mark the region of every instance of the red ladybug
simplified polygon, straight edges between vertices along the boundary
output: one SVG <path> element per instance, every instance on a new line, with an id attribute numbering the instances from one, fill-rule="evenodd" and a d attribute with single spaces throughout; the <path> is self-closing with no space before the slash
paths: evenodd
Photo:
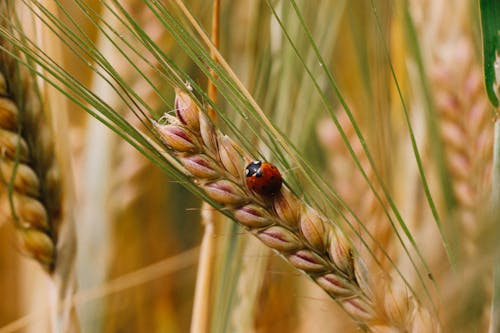
<path id="1" fill-rule="evenodd" d="M 247 186 L 254 192 L 260 195 L 265 196 L 272 196 L 279 192 L 281 188 L 282 184 L 282 178 L 280 173 L 278 169 L 272 164 L 268 162 L 258 161 L 253 161 L 247 165 L 245 171 Z"/>

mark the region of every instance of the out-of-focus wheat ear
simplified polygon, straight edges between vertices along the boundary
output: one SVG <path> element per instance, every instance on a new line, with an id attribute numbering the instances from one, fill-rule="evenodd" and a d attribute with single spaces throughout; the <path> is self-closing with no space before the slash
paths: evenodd
<path id="1" fill-rule="evenodd" d="M 472 257 L 478 254 L 478 237 L 481 227 L 478 223 L 485 199 L 490 191 L 488 185 L 491 174 L 493 139 L 493 125 L 491 121 L 492 114 L 483 87 L 480 64 L 474 58 L 475 51 L 471 41 L 463 37 L 450 46 L 456 50 L 438 59 L 431 73 L 435 94 L 436 106 L 440 117 L 441 131 L 445 144 L 446 163 L 451 176 L 453 193 L 457 206 L 457 216 L 461 224 L 461 242 L 465 257 Z"/>
<path id="2" fill-rule="evenodd" d="M 475 57 L 474 45 L 464 36 L 448 42 L 448 48 L 455 50 L 438 56 L 431 72 L 431 81 L 433 85 L 436 107 L 440 118 L 441 132 L 444 142 L 446 167 L 451 176 L 452 193 L 455 204 L 453 219 L 459 223 L 455 226 L 459 233 L 460 255 L 463 263 L 475 262 L 481 254 L 483 230 L 486 226 L 483 212 L 487 205 L 491 187 L 491 173 L 493 145 L 493 124 L 491 120 L 492 115 L 483 86 L 480 62 Z M 481 274 L 477 277 L 475 294 L 468 299 L 476 308 L 467 320 L 474 323 L 471 327 L 476 327 L 480 330 L 486 329 L 490 320 L 490 311 L 487 305 L 491 294 L 491 274 Z M 452 317 L 461 314 L 447 313 Z M 464 291 L 458 291 L 456 297 Z"/>
<path id="3" fill-rule="evenodd" d="M 65 137 L 67 127 L 66 118 L 66 100 L 47 85 L 37 82 L 36 75 L 29 70 L 17 58 L 26 60 L 19 50 L 11 45 L 7 40 L 1 39 L 3 49 L 0 55 L 0 75 L 2 79 L 0 98 L 2 100 L 0 132 L 2 133 L 0 161 L 0 186 L 7 190 L 7 195 L 2 198 L 1 216 L 12 221 L 16 227 L 21 249 L 24 253 L 38 261 L 51 276 L 50 283 L 51 287 L 47 289 L 51 300 L 51 322 L 53 330 L 64 331 L 71 328 L 77 329 L 69 301 L 75 288 L 73 267 L 76 250 L 73 215 L 74 205 L 72 196 L 71 175 Z M 63 63 L 58 55 L 58 43 L 51 40 L 47 32 L 33 16 L 23 15 L 28 9 L 17 2 L 5 1 L 0 4 L 1 18 L 13 18 L 10 22 L 1 21 L 0 26 L 13 35 L 17 35 L 21 31 L 31 37 L 37 35 L 36 41 L 42 49 L 50 45 L 46 52 L 59 63 Z M 17 28 L 13 29 L 11 24 L 18 24 Z M 58 129 L 57 138 L 54 128 Z M 20 17 L 19 22 L 13 17 Z"/>
<path id="4" fill-rule="evenodd" d="M 467 3 L 460 4 L 450 1 L 414 1 L 412 9 L 422 46 L 423 60 L 426 70 L 438 122 L 443 151 L 443 167 L 448 173 L 449 188 L 447 202 L 450 209 L 448 219 L 457 222 L 449 229 L 455 231 L 456 254 L 460 264 L 460 273 L 464 276 L 472 274 L 477 276 L 472 283 L 475 287 L 472 293 L 462 287 L 467 280 L 462 277 L 452 297 L 443 293 L 445 301 L 450 303 L 443 306 L 447 329 L 458 328 L 466 332 L 473 328 L 478 331 L 486 331 L 490 314 L 487 298 L 491 296 L 489 279 L 491 275 L 486 270 L 480 270 L 475 266 L 484 256 L 479 250 L 480 236 L 485 220 L 481 213 L 488 201 L 492 154 L 493 125 L 490 120 L 492 115 L 482 83 L 479 58 L 474 39 L 473 16 Z M 446 280 L 439 285 L 452 285 L 456 275 L 452 278 L 448 274 L 443 274 Z M 456 311 L 463 304 L 466 311 Z M 462 321 L 457 325 L 459 317 Z"/>
<path id="5" fill-rule="evenodd" d="M 38 261 L 49 273 L 54 270 L 56 262 L 56 247 L 59 225 L 61 221 L 61 205 L 62 195 L 59 180 L 59 171 L 55 160 L 51 136 L 48 132 L 48 125 L 43 117 L 41 104 L 34 90 L 33 82 L 29 77 L 27 72 L 17 66 L 6 54 L 2 54 L 1 72 L 2 80 L 7 83 L 0 93 L 0 117 L 1 153 L 0 168 L 1 184 L 5 190 L 1 200 L 2 209 L 2 218 L 11 220 L 17 227 L 18 235 L 25 253 Z M 22 91 L 16 91 L 17 87 L 21 87 Z"/>
<path id="6" fill-rule="evenodd" d="M 167 124 L 154 123 L 157 131 L 167 146 L 169 151 L 181 160 L 202 158 L 200 163 L 193 163 L 188 167 L 196 172 L 185 170 L 207 195 L 238 222 L 270 248 L 276 251 L 295 268 L 305 273 L 339 303 L 348 314 L 362 326 L 368 327 L 375 324 L 393 327 L 383 307 L 374 296 L 374 278 L 365 267 L 363 260 L 343 233 L 334 223 L 295 196 L 285 185 L 276 195 L 269 197 L 261 197 L 248 189 L 243 174 L 244 169 L 250 158 L 240 155 L 245 153 L 231 140 L 216 129 L 206 114 L 197 107 L 193 107 L 188 110 L 179 110 L 178 118 L 166 117 Z M 200 127 L 198 131 L 186 119 L 185 112 L 198 113 Z M 224 154 L 230 154 L 232 163 L 228 166 L 222 163 L 220 145 L 225 140 Z M 239 174 L 232 173 L 233 168 L 241 170 Z M 182 94 L 185 99 L 187 94 L 178 90 L 177 95 Z M 198 175 L 209 174 L 209 179 Z M 235 149 L 226 149 L 230 145 Z"/>

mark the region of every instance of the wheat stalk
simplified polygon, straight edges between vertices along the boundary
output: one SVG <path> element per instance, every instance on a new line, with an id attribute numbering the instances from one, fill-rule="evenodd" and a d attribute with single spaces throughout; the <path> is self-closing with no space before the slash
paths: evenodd
<path id="1" fill-rule="evenodd" d="M 242 269 L 238 279 L 237 290 L 238 298 L 238 302 L 235 304 L 231 321 L 231 327 L 234 332 L 250 332 L 255 330 L 255 322 L 256 305 L 258 302 L 258 296 L 262 288 L 264 281 L 264 272 L 269 261 L 269 250 L 255 240 L 249 240 L 245 242 L 242 258 L 246 264 L 242 264 Z M 249 258 L 253 258 L 252 263 L 248 264 Z"/>
<path id="2" fill-rule="evenodd" d="M 184 166 L 186 172 L 194 181 L 221 209 L 269 247 L 277 252 L 297 269 L 305 273 L 343 307 L 346 312 L 361 325 L 397 327 L 408 324 L 408 319 L 400 321 L 385 310 L 386 306 L 380 304 L 362 260 L 341 231 L 334 223 L 300 200 L 285 186 L 274 198 L 264 198 L 250 191 L 245 184 L 244 166 L 251 158 L 246 154 L 228 137 L 216 129 L 213 124 L 194 102 L 187 93 L 177 89 L 175 103 L 176 117 L 166 114 L 157 122 L 152 123 L 165 143 Z M 406 316 L 411 316 L 413 311 L 403 311 Z"/>
<path id="3" fill-rule="evenodd" d="M 144 208 L 145 202 L 156 208 L 155 203 L 161 200 L 157 192 L 158 187 L 151 186 L 143 179 L 153 179 L 155 170 L 150 161 L 94 119 L 90 119 L 86 131 L 87 139 L 85 153 L 81 160 L 86 166 L 85 173 L 86 177 L 81 177 L 80 190 L 83 205 L 81 210 L 79 228 L 81 248 L 88 249 L 79 261 L 79 283 L 82 289 L 104 283 L 106 279 L 141 264 L 149 257 L 142 252 L 142 243 L 148 237 L 147 233 L 139 237 L 131 237 L 137 234 L 132 228 L 144 229 L 145 225 L 139 225 L 129 222 L 144 219 L 153 224 L 158 220 L 154 210 Z M 150 66 L 143 66 L 140 73 L 134 69 L 129 62 L 140 63 L 140 57 L 131 53 L 128 61 L 118 53 L 113 43 L 107 36 L 110 32 L 110 27 L 125 40 L 130 40 L 130 32 L 121 24 L 113 9 L 104 6 L 101 10 L 102 20 L 96 40 L 96 47 L 117 72 L 121 73 L 123 81 L 144 100 L 148 101 L 148 106 L 153 110 L 159 109 L 162 104 L 157 92 L 153 88 L 161 85 L 157 72 L 158 63 L 149 55 Z M 132 309 L 119 298 L 112 298 L 95 301 L 92 307 L 83 308 L 80 312 L 83 331 L 112 330 L 132 327 L 143 319 L 140 313 L 133 320 L 126 323 L 119 320 L 94 320 L 96 316 L 100 318 L 117 304 L 125 308 L 124 313 Z M 147 10 L 147 4 L 142 1 L 132 0 L 122 4 L 127 11 L 155 41 L 159 45 L 169 45 L 166 32 L 161 28 L 151 12 Z M 99 73 L 93 73 L 93 89 L 101 93 L 102 98 L 127 121 L 135 126 L 140 127 L 140 123 L 117 93 L 106 84 L 106 79 Z M 128 260 L 110 260 L 115 255 L 122 254 L 124 242 L 127 242 Z M 97 261 L 89 252 L 94 253 L 110 253 L 113 255 L 101 255 Z M 152 304 L 143 310 L 149 318 Z M 169 299 L 161 295 L 159 290 L 156 299 Z M 141 50 L 142 44 L 135 43 L 136 50 Z M 135 295 L 138 289 L 130 290 L 130 295 Z M 152 234 L 154 226 L 146 229 Z M 95 167 L 101 168 L 99 172 L 95 173 Z M 89 266 L 95 267 L 92 271 L 87 270 Z M 144 78 L 148 78 L 152 82 L 148 84 Z M 134 239 L 128 241 L 129 236 Z"/>

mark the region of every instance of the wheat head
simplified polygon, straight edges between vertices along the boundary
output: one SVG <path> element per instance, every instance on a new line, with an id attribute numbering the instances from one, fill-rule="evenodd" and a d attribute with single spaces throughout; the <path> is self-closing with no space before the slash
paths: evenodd
<path id="1" fill-rule="evenodd" d="M 414 313 L 413 303 L 406 297 L 407 305 L 398 301 L 388 305 L 380 300 L 379 293 L 374 291 L 373 282 L 366 269 L 362 260 L 342 231 L 331 221 L 297 197 L 286 185 L 273 198 L 265 198 L 253 192 L 246 186 L 244 170 L 246 162 L 253 160 L 227 136 L 221 133 L 193 101 L 188 93 L 177 88 L 175 103 L 176 117 L 166 114 L 158 121 L 153 121 L 154 126 L 164 142 L 183 165 L 186 173 L 220 208 L 267 246 L 278 253 L 293 266 L 306 274 L 340 304 L 347 313 L 363 327 L 388 327 L 399 328 L 411 326 Z"/>
<path id="2" fill-rule="evenodd" d="M 59 226 L 62 220 L 62 204 L 61 175 L 54 154 L 53 137 L 43 111 L 43 104 L 34 82 L 34 77 L 24 68 L 18 66 L 15 59 L 5 50 L 0 55 L 0 221 L 12 221 L 16 225 L 22 249 L 30 256 L 37 260 L 49 272 L 54 270 L 56 259 L 56 248 Z M 1 41 L 4 49 L 13 52 L 7 43 Z"/>

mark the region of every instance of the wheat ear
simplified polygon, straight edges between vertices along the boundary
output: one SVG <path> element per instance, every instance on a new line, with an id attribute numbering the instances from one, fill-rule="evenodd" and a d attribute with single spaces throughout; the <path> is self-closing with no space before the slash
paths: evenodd
<path id="1" fill-rule="evenodd" d="M 42 105 L 31 78 L 27 72 L 15 65 L 15 61 L 5 53 L 1 57 L 0 90 L 0 180 L 1 184 L 0 193 L 1 202 L 0 219 L 15 221 L 23 249 L 28 255 L 36 259 L 47 271 L 52 272 L 55 266 L 57 236 L 62 213 L 62 197 L 60 173 L 54 157 L 54 150 L 51 132 L 42 111 Z"/>
<path id="2" fill-rule="evenodd" d="M 439 59 L 432 72 L 432 81 L 436 88 L 435 96 L 437 109 L 440 116 L 441 131 L 445 144 L 446 163 L 452 178 L 452 188 L 457 207 L 462 229 L 462 242 L 466 258 L 477 256 L 478 248 L 477 243 L 480 230 L 477 220 L 480 216 L 481 202 L 487 193 L 484 189 L 489 187 L 488 183 L 491 175 L 491 168 L 493 145 L 493 128 L 491 120 L 492 114 L 489 109 L 487 98 L 483 90 L 480 67 L 474 60 L 474 50 L 469 40 L 462 38 L 453 45 L 456 50 L 452 55 L 446 55 Z"/>
<path id="3" fill-rule="evenodd" d="M 462 249 L 462 255 L 464 262 L 471 259 L 477 262 L 481 251 L 481 235 L 485 226 L 482 222 L 482 210 L 491 186 L 491 181 L 493 142 L 493 124 L 490 120 L 492 115 L 489 109 L 487 98 L 483 88 L 480 66 L 474 59 L 474 50 L 471 41 L 463 37 L 448 41 L 449 47 L 456 52 L 437 56 L 435 67 L 432 67 L 431 78 L 435 88 L 435 100 L 440 119 L 441 131 L 443 137 L 446 166 L 451 176 L 452 193 L 455 200 L 455 216 L 458 222 L 457 228 L 460 232 L 460 242 Z M 474 293 L 475 306 L 479 307 L 482 301 L 482 313 L 468 319 L 474 323 L 473 327 L 485 330 L 490 320 L 490 308 L 486 305 L 492 296 L 491 283 L 491 274 L 480 274 L 475 282 L 476 286 Z"/>
<path id="4" fill-rule="evenodd" d="M 377 306 L 377 301 L 362 260 L 341 231 L 334 223 L 300 200 L 285 186 L 272 198 L 264 198 L 247 189 L 244 172 L 245 162 L 251 160 L 230 138 L 217 130 L 209 119 L 192 100 L 188 94 L 178 89 L 175 102 L 176 117 L 165 114 L 159 122 L 153 122 L 155 128 L 166 144 L 183 165 L 188 176 L 192 177 L 194 182 L 229 215 L 266 245 L 277 252 L 297 269 L 305 273 L 343 307 L 350 316 L 363 326 L 378 325 L 392 326 L 389 314 L 385 313 L 384 306 Z"/>

